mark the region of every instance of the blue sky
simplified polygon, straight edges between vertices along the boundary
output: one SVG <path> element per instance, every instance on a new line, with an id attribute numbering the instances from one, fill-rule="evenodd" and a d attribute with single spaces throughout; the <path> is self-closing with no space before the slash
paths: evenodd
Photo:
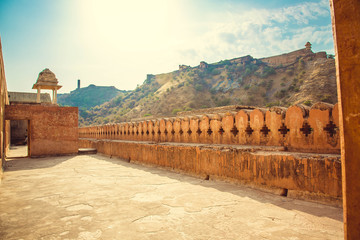
<path id="1" fill-rule="evenodd" d="M 91 84 L 106 86 L 114 86 L 120 89 L 131 90 L 144 81 L 147 73 L 156 74 L 177 70 L 179 64 L 197 66 L 201 60 L 210 63 L 242 56 L 250 54 L 254 57 L 266 57 L 303 48 L 307 40 L 313 44 L 313 51 L 325 51 L 334 54 L 329 4 L 328 0 L 311 1 L 279 0 L 195 0 L 134 0 L 130 1 L 102 0 L 60 0 L 56 1 L 40 0 L 0 0 L 0 34 L 2 41 L 7 82 L 9 91 L 26 91 L 31 92 L 38 75 L 45 68 L 50 68 L 55 74 L 63 87 L 59 92 L 68 92 L 76 88 L 77 79 L 81 79 L 82 88 Z"/>

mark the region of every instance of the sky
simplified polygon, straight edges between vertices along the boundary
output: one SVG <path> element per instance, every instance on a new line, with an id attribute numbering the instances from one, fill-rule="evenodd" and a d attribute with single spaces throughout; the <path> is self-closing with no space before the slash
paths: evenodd
<path id="1" fill-rule="evenodd" d="M 325 51 L 329 54 L 334 54 L 334 50 L 329 3 L 328 0 L 204 0 L 61 0 L 54 1 L 43 0 L 0 0 L 0 30 L 8 91 L 37 92 L 31 89 L 41 71 L 47 67 L 54 72 L 62 88 L 58 91 L 65 94 L 77 88 L 77 80 L 81 79 L 81 88 L 93 84 L 100 86 L 114 86 L 122 90 L 133 90 L 146 79 L 146 74 L 159 74 L 177 70 L 180 64 L 196 66 L 203 60 L 209 63 L 249 55 L 256 58 L 272 56 L 303 48 L 307 41 L 311 41 L 314 52 Z"/>

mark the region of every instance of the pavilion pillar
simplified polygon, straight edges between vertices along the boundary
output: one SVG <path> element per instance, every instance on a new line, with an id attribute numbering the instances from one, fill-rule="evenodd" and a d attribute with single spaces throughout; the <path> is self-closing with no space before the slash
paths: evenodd
<path id="1" fill-rule="evenodd" d="M 344 222 L 344 233 L 345 239 L 351 240 L 360 238 L 360 0 L 330 0 L 334 40 L 335 50 L 335 55 L 339 109 L 340 122 L 339 127 L 340 131 L 342 170 L 343 204 Z"/>
<path id="2" fill-rule="evenodd" d="M 39 103 L 41 102 L 41 97 L 40 99 L 41 93 L 40 95 L 41 91 L 40 93 L 40 87 L 38 87 L 37 90 L 37 97 L 36 102 Z"/>
<path id="3" fill-rule="evenodd" d="M 55 91 L 54 96 L 53 100 L 54 98 L 54 104 L 57 104 L 57 89 L 53 90 Z"/>

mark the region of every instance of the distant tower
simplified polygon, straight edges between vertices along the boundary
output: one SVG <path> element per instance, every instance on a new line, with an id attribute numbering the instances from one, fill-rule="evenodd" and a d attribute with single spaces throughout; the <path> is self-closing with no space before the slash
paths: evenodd
<path id="1" fill-rule="evenodd" d="M 77 89 L 80 89 L 80 79 L 78 79 L 77 84 Z"/>
<path id="2" fill-rule="evenodd" d="M 308 42 L 305 44 L 306 50 L 311 50 L 311 46 L 312 46 L 310 42 Z"/>

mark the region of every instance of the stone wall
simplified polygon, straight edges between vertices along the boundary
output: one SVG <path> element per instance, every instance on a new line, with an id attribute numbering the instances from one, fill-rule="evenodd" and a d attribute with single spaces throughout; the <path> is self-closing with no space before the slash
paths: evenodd
<path id="1" fill-rule="evenodd" d="M 315 55 L 311 50 L 305 48 L 299 50 L 284 54 L 260 59 L 263 62 L 267 63 L 269 66 L 274 67 L 282 65 L 283 67 L 290 65 L 294 63 L 298 60 L 299 57 L 310 56 L 311 56 L 315 57 L 316 53 Z M 320 57 L 324 55 L 323 54 L 319 54 L 316 56 Z M 325 57 L 326 59 L 326 55 L 325 53 Z"/>
<path id="2" fill-rule="evenodd" d="M 274 188 L 279 190 L 281 194 L 287 193 L 294 197 L 329 201 L 339 206 L 341 202 L 341 167 L 339 151 L 339 127 L 338 106 L 324 103 L 316 103 L 311 108 L 300 105 L 296 105 L 286 108 L 275 107 L 270 109 L 230 108 L 235 111 L 210 113 L 157 119 L 89 127 L 79 128 L 80 147 L 95 148 L 100 153 L 142 163 L 155 165 L 202 176 L 243 182 L 259 187 Z"/>
<path id="3" fill-rule="evenodd" d="M 6 82 L 4 64 L 3 56 L 2 51 L 1 38 L 0 40 L 0 181 L 2 180 L 1 179 L 3 168 L 5 161 L 5 153 L 9 146 L 9 139 L 10 125 L 9 121 L 5 121 L 4 117 L 5 109 L 5 105 L 10 103 L 8 98 Z"/>
<path id="4" fill-rule="evenodd" d="M 249 62 L 253 61 L 253 57 L 252 57 L 249 55 L 241 57 L 238 58 L 230 59 L 231 64 L 232 63 L 242 64 L 251 63 Z"/>
<path id="5" fill-rule="evenodd" d="M 37 93 L 19 92 L 8 92 L 8 96 L 9 98 L 10 104 L 18 104 L 16 103 L 24 104 L 36 103 L 37 97 Z M 41 93 L 40 98 L 41 103 L 47 103 L 51 104 L 51 100 L 50 95 L 49 93 Z"/>
<path id="6" fill-rule="evenodd" d="M 80 139 L 80 147 L 95 148 L 100 153 L 144 164 L 154 165 L 177 171 L 196 175 L 206 179 L 219 179 L 247 184 L 294 198 L 307 199 L 330 203 L 339 206 L 341 202 L 341 170 L 340 155 L 330 154 L 292 153 L 285 151 L 280 147 L 244 146 L 183 143 L 161 143 L 118 140 L 110 140 Z"/>
<path id="7" fill-rule="evenodd" d="M 290 151 L 321 153 L 340 153 L 339 136 L 338 125 L 339 127 L 338 105 L 333 105 L 322 103 L 316 103 L 311 108 L 300 105 L 295 105 L 288 108 L 289 109 L 276 107 L 269 109 L 244 109 L 223 113 L 197 115 L 193 115 L 171 118 L 164 118 L 132 122 L 79 128 L 79 136 L 83 138 L 110 139 L 115 139 L 141 141 L 194 143 L 221 144 L 244 145 L 281 146 L 285 147 Z"/>
<path id="8" fill-rule="evenodd" d="M 30 158 L 31 157 L 52 155 L 73 154 L 78 152 L 78 107 L 61 107 L 45 105 L 18 104 L 16 105 L 7 105 L 5 109 L 5 120 L 30 120 L 30 126 L 28 132 L 29 146 L 30 144 L 29 153 Z"/>

